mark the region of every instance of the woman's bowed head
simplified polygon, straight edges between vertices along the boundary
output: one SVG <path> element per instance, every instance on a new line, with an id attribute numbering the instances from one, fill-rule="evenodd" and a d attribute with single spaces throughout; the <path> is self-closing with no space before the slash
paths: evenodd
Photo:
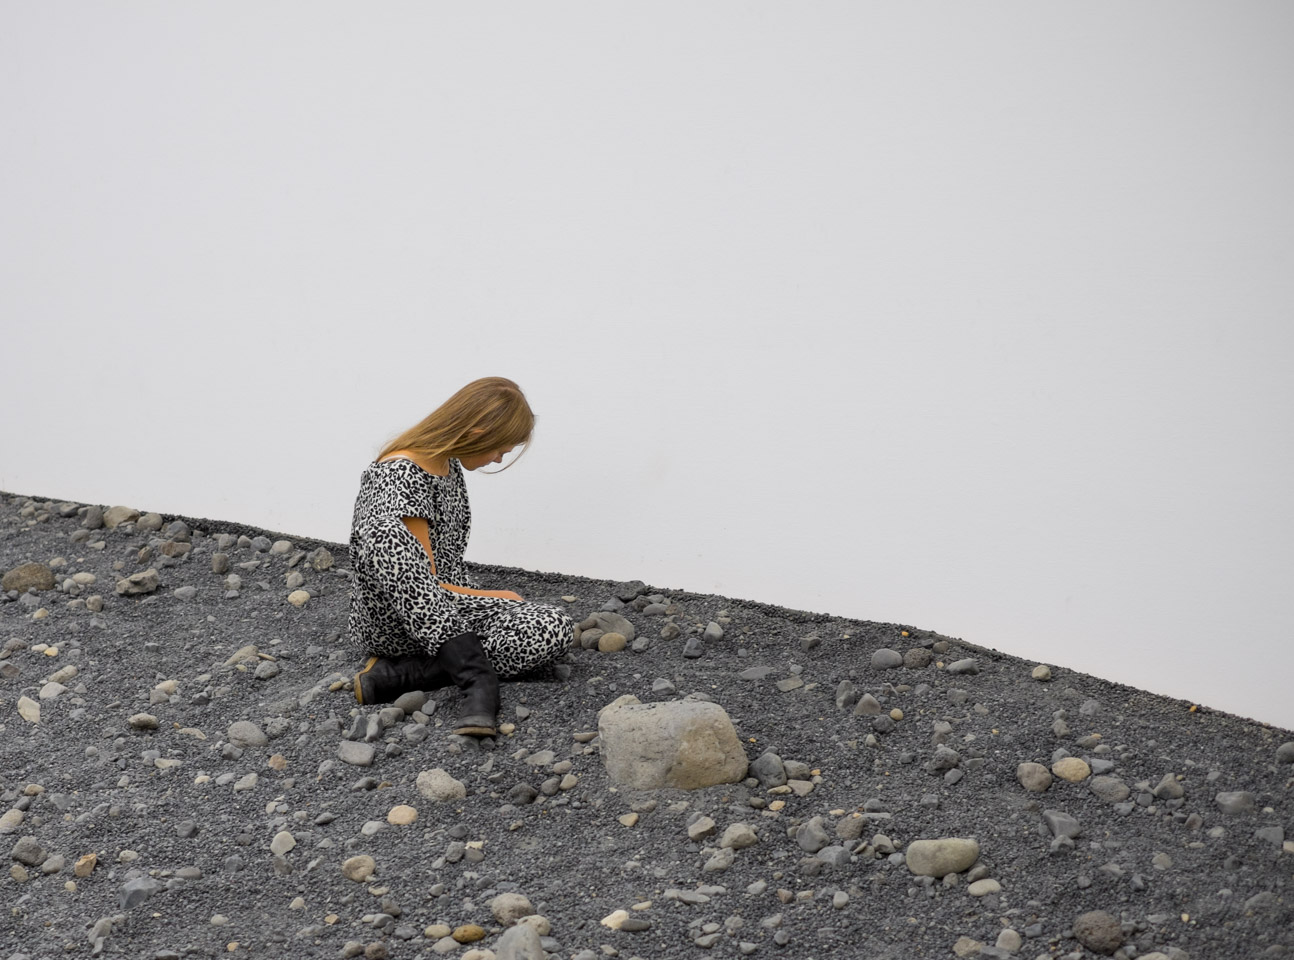
<path id="1" fill-rule="evenodd" d="M 535 417 L 519 386 L 511 380 L 503 377 L 485 377 L 469 383 L 421 421 L 389 442 L 377 457 L 379 461 L 398 453 L 408 456 L 429 473 L 442 476 L 448 473 L 450 459 L 457 459 L 465 470 L 474 471 L 489 464 L 502 462 L 503 457 L 515 448 L 528 444 L 534 427 Z"/>
<path id="2" fill-rule="evenodd" d="M 568 648 L 574 626 L 563 610 L 543 603 L 527 603 L 515 591 L 479 589 L 463 557 L 471 522 L 463 474 L 498 462 L 531 439 L 535 418 L 519 386 L 508 378 L 490 377 L 470 382 L 424 419 L 388 443 L 363 474 L 353 517 L 350 551 L 355 574 L 347 637 L 369 659 L 352 684 L 357 699 L 362 705 L 392 700 L 407 692 L 454 684 L 464 693 L 456 733 L 493 736 L 499 700 L 499 677 L 518 676 L 556 660 Z"/>

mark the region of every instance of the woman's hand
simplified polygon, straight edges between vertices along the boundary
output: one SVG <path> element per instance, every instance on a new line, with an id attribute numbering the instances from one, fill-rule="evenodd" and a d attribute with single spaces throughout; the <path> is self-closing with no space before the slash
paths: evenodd
<path id="1" fill-rule="evenodd" d="M 504 590 L 482 590 L 445 583 L 441 585 L 446 589 L 461 594 L 466 595 L 499 598 L 515 601 L 522 601 L 523 599 L 520 595 L 512 591 Z"/>

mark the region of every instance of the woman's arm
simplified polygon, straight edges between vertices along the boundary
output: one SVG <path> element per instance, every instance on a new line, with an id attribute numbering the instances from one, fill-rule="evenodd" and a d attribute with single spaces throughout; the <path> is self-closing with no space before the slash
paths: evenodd
<path id="1" fill-rule="evenodd" d="M 428 521 L 424 518 L 414 517 L 401 517 L 403 523 L 418 540 L 422 545 L 428 556 L 432 575 L 436 573 L 434 553 L 430 541 Z M 442 582 L 441 586 L 445 589 L 464 595 L 491 597 L 511 600 L 522 601 L 522 597 L 514 592 L 503 590 L 482 590 L 455 585 Z"/>

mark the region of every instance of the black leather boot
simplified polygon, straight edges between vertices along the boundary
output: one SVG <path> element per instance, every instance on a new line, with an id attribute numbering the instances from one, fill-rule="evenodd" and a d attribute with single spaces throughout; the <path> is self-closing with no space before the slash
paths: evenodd
<path id="1" fill-rule="evenodd" d="M 463 633 L 445 642 L 438 651 L 437 662 L 455 685 L 459 687 L 463 695 L 458 718 L 452 733 L 470 736 L 496 736 L 496 721 L 500 702 L 498 677 L 483 648 L 480 636 L 474 633 Z"/>
<path id="2" fill-rule="evenodd" d="M 354 678 L 354 693 L 358 702 L 365 705 L 393 701 L 406 692 L 415 691 L 428 691 L 445 686 L 452 682 L 435 657 L 424 654 L 390 657 L 370 657 L 365 666 Z"/>

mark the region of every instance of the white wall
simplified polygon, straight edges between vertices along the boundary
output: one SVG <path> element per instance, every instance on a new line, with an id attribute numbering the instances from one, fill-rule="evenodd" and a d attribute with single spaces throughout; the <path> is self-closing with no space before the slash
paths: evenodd
<path id="1" fill-rule="evenodd" d="M 344 541 L 358 473 L 380 444 L 477 375 L 509 375 L 524 385 L 541 420 L 531 451 L 501 477 L 473 476 L 473 559 L 743 597 L 848 616 L 907 623 L 1293 728 L 1290 688 L 1294 250 L 1294 8 L 1285 3 L 651 3 L 15 3 L 0 8 L 1 410 L 0 489 L 242 521 Z"/>

